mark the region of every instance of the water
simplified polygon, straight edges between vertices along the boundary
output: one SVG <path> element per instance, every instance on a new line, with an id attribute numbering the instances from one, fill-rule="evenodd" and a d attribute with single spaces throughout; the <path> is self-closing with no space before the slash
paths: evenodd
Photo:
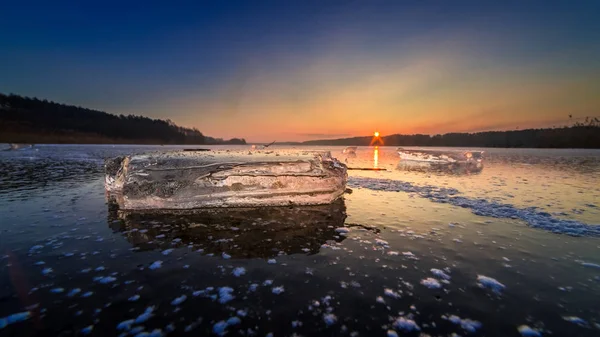
<path id="1" fill-rule="evenodd" d="M 394 148 L 358 148 L 356 158 L 342 154 L 343 147 L 326 148 L 350 167 L 379 167 L 388 171 L 348 171 L 352 193 L 330 206 L 154 215 L 120 213 L 106 200 L 103 185 L 103 157 L 163 149 L 171 147 L 93 146 L 69 146 L 64 145 L 0 153 L 0 332 L 5 336 L 134 335 L 143 331 L 160 335 L 205 335 L 218 333 L 230 335 L 283 336 L 300 335 L 385 336 L 389 329 L 405 335 L 447 336 L 452 335 L 519 336 L 525 325 L 547 336 L 596 336 L 600 334 L 600 238 L 596 235 L 600 220 L 600 151 L 486 149 L 485 169 L 477 175 L 454 176 L 396 171 L 398 159 Z"/>

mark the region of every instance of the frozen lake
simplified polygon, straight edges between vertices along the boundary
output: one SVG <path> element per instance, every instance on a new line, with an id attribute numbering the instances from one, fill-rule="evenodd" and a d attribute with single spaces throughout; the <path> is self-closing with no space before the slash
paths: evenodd
<path id="1" fill-rule="evenodd" d="M 178 148 L 166 146 L 39 146 L 25 150 L 0 152 L 0 332 L 2 336 L 65 336 L 69 335 L 122 336 L 202 335 L 287 336 L 392 336 L 399 335 L 420 336 L 599 336 L 600 328 L 600 150 L 487 149 L 482 173 L 456 176 L 395 170 L 399 161 L 395 147 L 359 147 L 354 157 L 342 153 L 343 147 L 305 147 L 309 150 L 327 150 L 350 167 L 383 168 L 387 171 L 349 171 L 348 187 L 353 191 L 331 206 L 268 209 L 157 216 L 118 213 L 105 197 L 103 159 L 117 155 Z M 215 149 L 236 149 L 249 147 L 209 146 Z"/>

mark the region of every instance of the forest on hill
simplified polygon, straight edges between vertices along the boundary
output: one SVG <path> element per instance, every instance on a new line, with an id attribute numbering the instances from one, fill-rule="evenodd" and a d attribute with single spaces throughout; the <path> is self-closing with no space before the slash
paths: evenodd
<path id="1" fill-rule="evenodd" d="M 205 136 L 198 129 L 178 126 L 171 121 L 132 115 L 116 115 L 100 111 L 33 98 L 19 96 L 13 94 L 7 95 L 0 93 L 0 143 L 80 143 L 97 144 L 106 143 L 153 144 L 246 144 L 246 140 L 235 138 L 227 140 Z"/>
<path id="2" fill-rule="evenodd" d="M 396 134 L 382 137 L 384 145 L 391 146 L 400 146 L 473 147 L 525 148 L 600 148 L 600 121 L 597 117 L 588 118 L 584 121 L 575 123 L 570 126 L 557 128 L 531 129 L 508 131 L 495 131 L 472 133 L 449 133 L 441 135 L 425 135 L 421 134 L 409 135 Z M 352 146 L 367 146 L 371 144 L 373 136 L 325 140 L 315 140 L 298 143 L 298 145 L 322 145 L 333 146 L 337 145 Z"/>

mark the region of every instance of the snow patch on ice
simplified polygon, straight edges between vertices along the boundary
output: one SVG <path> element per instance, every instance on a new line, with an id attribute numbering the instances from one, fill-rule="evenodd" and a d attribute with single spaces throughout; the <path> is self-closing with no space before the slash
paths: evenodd
<path id="1" fill-rule="evenodd" d="M 393 322 L 393 326 L 397 329 L 407 332 L 414 331 L 420 331 L 420 328 L 414 320 L 404 317 L 399 317 Z"/>
<path id="2" fill-rule="evenodd" d="M 510 204 L 504 204 L 488 200 L 471 198 L 460 196 L 460 192 L 456 189 L 427 185 L 417 185 L 407 182 L 396 180 L 362 177 L 348 177 L 348 187 L 353 188 L 364 188 L 381 191 L 391 191 L 413 193 L 437 203 L 445 203 L 464 208 L 470 209 L 475 215 L 499 218 L 519 219 L 525 222 L 532 227 L 546 230 L 555 233 L 576 236 L 591 236 L 600 237 L 600 224 L 586 224 L 575 220 L 554 218 L 551 214 L 541 211 L 537 208 L 533 207 L 525 208 L 519 208 Z"/>
<path id="3" fill-rule="evenodd" d="M 239 277 L 245 274 L 246 273 L 246 269 L 243 267 L 236 267 L 232 272 L 233 275 L 237 277 Z"/>
<path id="4" fill-rule="evenodd" d="M 517 329 L 520 334 L 525 337 L 540 337 L 542 336 L 541 332 L 526 325 L 522 325 L 517 328 Z"/>
<path id="5" fill-rule="evenodd" d="M 421 280 L 421 282 L 420 283 L 428 288 L 433 289 L 437 289 L 441 288 L 441 285 L 438 280 L 437 280 L 433 278 L 428 278 Z"/>
<path id="6" fill-rule="evenodd" d="M 504 285 L 495 279 L 493 278 L 482 275 L 478 275 L 477 277 L 477 281 L 480 287 L 490 289 L 496 293 L 500 293 L 501 291 L 505 289 L 505 285 Z"/>

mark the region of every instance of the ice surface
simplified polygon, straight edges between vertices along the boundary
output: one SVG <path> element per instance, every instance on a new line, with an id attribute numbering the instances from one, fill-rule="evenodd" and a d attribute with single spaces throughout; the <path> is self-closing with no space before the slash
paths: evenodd
<path id="1" fill-rule="evenodd" d="M 347 177 L 346 166 L 333 158 L 329 152 L 280 151 L 273 153 L 249 154 L 243 151 L 184 152 L 174 151 L 116 158 L 107 160 L 105 164 L 105 187 L 115 198 L 121 209 L 153 210 L 160 209 L 187 209 L 211 207 L 234 207 L 309 205 L 330 204 L 344 193 Z"/>
<path id="2" fill-rule="evenodd" d="M 438 203 L 445 203 L 469 209 L 476 215 L 498 218 L 520 219 L 532 227 L 547 230 L 555 233 L 566 234 L 574 236 L 591 236 L 600 237 L 600 224 L 590 225 L 575 220 L 554 218 L 548 213 L 540 211 L 535 208 L 519 208 L 513 205 L 500 203 L 483 199 L 476 199 L 460 196 L 460 192 L 455 189 L 426 185 L 416 185 L 406 182 L 396 180 L 362 177 L 350 177 L 348 180 L 348 185 L 353 188 L 367 188 L 373 190 L 390 191 L 414 193 L 422 197 Z"/>

